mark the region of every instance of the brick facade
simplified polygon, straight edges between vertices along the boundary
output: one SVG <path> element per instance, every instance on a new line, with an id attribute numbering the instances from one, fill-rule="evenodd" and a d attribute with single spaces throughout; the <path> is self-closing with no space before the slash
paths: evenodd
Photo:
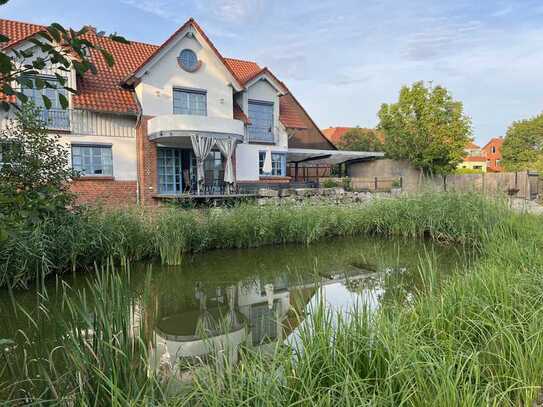
<path id="1" fill-rule="evenodd" d="M 79 204 L 96 204 L 115 207 L 133 205 L 137 202 L 137 181 L 117 181 L 112 178 L 105 177 L 103 178 L 82 178 L 73 181 L 70 186 L 70 190 L 77 195 L 76 202 Z"/>
<path id="2" fill-rule="evenodd" d="M 144 116 L 136 130 L 136 139 L 138 163 L 137 168 L 138 177 L 140 188 L 140 199 L 142 204 L 147 205 L 156 205 L 158 201 L 153 199 L 153 195 L 158 194 L 157 183 L 157 148 L 156 144 L 148 139 L 147 130 L 147 123 L 153 117 L 149 116 Z"/>
<path id="3" fill-rule="evenodd" d="M 482 149 L 482 151 L 487 160 L 487 164 L 490 171 L 495 172 L 500 172 L 503 170 L 501 166 L 501 162 L 502 158 L 501 149 L 503 142 L 503 138 L 492 138 Z"/>

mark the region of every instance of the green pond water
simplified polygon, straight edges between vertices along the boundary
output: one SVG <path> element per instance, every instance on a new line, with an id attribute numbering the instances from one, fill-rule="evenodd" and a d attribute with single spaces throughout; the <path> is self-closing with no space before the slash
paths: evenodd
<path id="1" fill-rule="evenodd" d="M 228 348 L 234 361 L 240 345 L 266 350 L 276 345 L 294 340 L 311 307 L 321 298 L 331 310 L 347 313 L 355 305 L 363 305 L 375 310 L 385 301 L 410 302 L 421 287 L 421 268 L 433 264 L 443 278 L 453 272 L 471 256 L 459 248 L 437 246 L 427 242 L 355 238 L 349 239 L 333 239 L 308 246 L 295 245 L 238 250 L 219 250 L 187 256 L 181 266 L 168 267 L 157 264 L 137 264 L 130 268 L 130 291 L 136 296 L 142 293 L 148 271 L 154 311 L 152 322 L 156 344 L 153 357 L 161 364 L 191 363 L 204 360 L 214 350 Z M 36 290 L 14 292 L 0 291 L 0 338 L 17 338 L 19 330 L 29 333 L 34 329 L 22 309 L 30 315 L 38 315 Z M 49 307 L 58 318 L 62 316 L 62 301 L 57 289 L 60 285 L 58 281 L 50 280 L 48 284 Z M 83 290 L 92 276 L 91 272 L 72 275 L 63 279 L 77 291 Z M 141 309 L 126 317 L 136 323 L 145 317 Z M 40 324 L 54 324 L 40 317 Z M 14 301 L 21 309 L 16 313 L 13 307 Z"/>

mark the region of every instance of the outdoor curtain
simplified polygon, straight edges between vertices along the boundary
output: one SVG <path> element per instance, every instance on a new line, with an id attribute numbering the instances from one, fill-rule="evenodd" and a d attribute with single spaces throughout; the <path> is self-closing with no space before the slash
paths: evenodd
<path id="1" fill-rule="evenodd" d="M 232 157 L 236 147 L 236 139 L 220 139 L 216 141 L 217 148 L 218 147 L 222 154 L 226 159 L 226 163 L 224 173 L 224 180 L 227 186 L 227 192 L 230 193 L 230 188 L 234 185 L 236 181 L 234 172 L 233 163 Z"/>
<path id="2" fill-rule="evenodd" d="M 272 172 L 272 154 L 271 149 L 269 146 L 266 152 L 263 164 L 262 172 L 265 174 L 271 174 Z"/>
<path id="3" fill-rule="evenodd" d="M 200 189 L 203 185 L 205 180 L 204 163 L 212 148 L 215 143 L 215 139 L 213 137 L 194 134 L 191 135 L 191 140 L 194 153 L 197 163 L 197 191 L 199 195 Z"/>

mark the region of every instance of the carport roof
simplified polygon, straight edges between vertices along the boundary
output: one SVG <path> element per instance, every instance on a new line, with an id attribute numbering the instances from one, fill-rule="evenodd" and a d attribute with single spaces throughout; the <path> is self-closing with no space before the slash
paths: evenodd
<path id="1" fill-rule="evenodd" d="M 288 150 L 287 157 L 287 161 L 290 163 L 301 163 L 310 162 L 313 164 L 325 164 L 334 165 L 357 160 L 383 157 L 385 153 L 379 152 L 366 152 L 356 151 L 334 150 L 304 149 L 298 148 L 292 148 Z"/>

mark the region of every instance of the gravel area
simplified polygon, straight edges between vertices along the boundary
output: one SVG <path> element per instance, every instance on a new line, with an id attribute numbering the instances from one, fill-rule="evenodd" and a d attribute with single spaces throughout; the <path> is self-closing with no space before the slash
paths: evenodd
<path id="1" fill-rule="evenodd" d="M 511 208 L 519 212 L 525 212 L 534 214 L 543 215 L 543 205 L 535 201 L 529 201 L 521 199 L 511 199 Z"/>

